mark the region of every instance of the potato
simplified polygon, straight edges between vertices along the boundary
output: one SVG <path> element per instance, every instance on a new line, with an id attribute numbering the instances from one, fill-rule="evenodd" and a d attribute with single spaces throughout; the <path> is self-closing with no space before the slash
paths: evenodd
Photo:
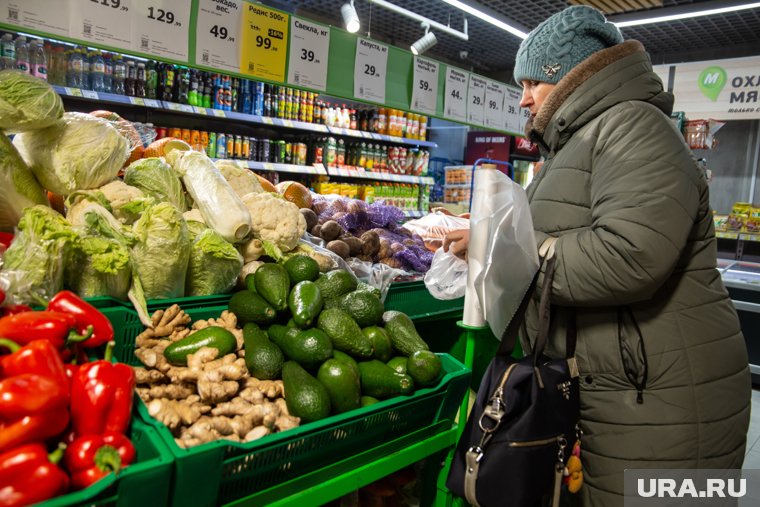
<path id="1" fill-rule="evenodd" d="M 371 257 L 377 254 L 380 248 L 380 237 L 376 232 L 372 231 L 368 231 L 363 234 L 360 239 L 363 245 L 362 248 L 362 253 L 363 255 Z"/>
<path id="2" fill-rule="evenodd" d="M 346 235 L 340 238 L 343 241 L 349 246 L 350 252 L 350 256 L 356 256 L 362 253 L 363 244 L 360 239 L 353 236 Z"/>
<path id="3" fill-rule="evenodd" d="M 379 250 L 377 254 L 378 258 L 382 260 L 382 259 L 391 258 L 394 253 L 391 247 L 391 242 L 386 239 L 380 239 L 380 246 Z"/>
<path id="4" fill-rule="evenodd" d="M 304 217 L 306 221 L 307 226 L 307 230 L 310 230 L 318 224 L 318 218 L 315 212 L 308 208 L 301 208 L 300 211 Z"/>
<path id="5" fill-rule="evenodd" d="M 343 234 L 343 229 L 338 223 L 333 220 L 330 220 L 322 224 L 321 231 L 321 236 L 324 240 L 329 242 L 335 240 Z"/>
<path id="6" fill-rule="evenodd" d="M 317 224 L 310 229 L 310 234 L 311 234 L 316 237 L 321 238 L 321 225 Z"/>
<path id="7" fill-rule="evenodd" d="M 340 240 L 334 240 L 329 242 L 325 247 L 345 260 L 350 254 L 350 249 L 348 245 L 344 241 Z"/>

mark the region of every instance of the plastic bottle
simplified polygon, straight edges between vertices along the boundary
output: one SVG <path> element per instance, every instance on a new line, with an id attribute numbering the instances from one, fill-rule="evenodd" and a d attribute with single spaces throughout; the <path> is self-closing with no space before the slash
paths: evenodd
<path id="1" fill-rule="evenodd" d="M 213 78 L 211 74 L 204 72 L 203 75 L 203 80 L 204 84 L 203 89 L 202 103 L 202 107 L 209 108 L 213 108 Z"/>
<path id="2" fill-rule="evenodd" d="M 230 105 L 229 111 L 238 111 L 239 93 L 240 93 L 239 86 L 239 78 L 235 78 L 231 80 L 230 97 L 230 102 L 229 107 Z"/>
<path id="3" fill-rule="evenodd" d="M 56 46 L 51 50 L 48 66 L 48 81 L 50 84 L 64 86 L 66 85 L 66 69 L 67 63 L 66 58 L 66 54 L 62 46 Z"/>
<path id="4" fill-rule="evenodd" d="M 353 130 L 357 130 L 357 118 L 356 111 L 352 108 L 349 112 L 349 128 Z"/>
<path id="5" fill-rule="evenodd" d="M 109 93 L 113 93 L 113 76 L 114 70 L 113 55 L 107 53 L 103 53 L 104 67 L 104 72 L 103 83 L 104 91 Z"/>
<path id="6" fill-rule="evenodd" d="M 188 104 L 194 106 L 202 106 L 202 95 L 199 96 L 198 89 L 199 85 L 198 74 L 194 69 L 190 71 L 189 79 Z"/>
<path id="7" fill-rule="evenodd" d="M 137 75 L 135 62 L 129 59 L 126 63 L 126 74 L 124 83 L 125 89 L 125 95 L 130 96 L 135 96 L 136 88 L 136 79 Z"/>
<path id="8" fill-rule="evenodd" d="M 91 63 L 91 86 L 93 91 L 98 92 L 107 92 L 105 84 L 105 62 L 100 51 L 94 53 Z"/>
<path id="9" fill-rule="evenodd" d="M 48 63 L 43 41 L 39 39 L 35 39 L 30 46 L 30 65 L 32 75 L 41 79 L 47 80 L 48 74 Z"/>
<path id="10" fill-rule="evenodd" d="M 190 78 L 190 69 L 186 68 L 180 68 L 177 74 L 177 101 L 181 104 L 189 104 Z"/>
<path id="11" fill-rule="evenodd" d="M 68 63 L 67 68 L 66 83 L 68 87 L 78 88 L 82 88 L 83 82 L 83 57 L 79 49 L 73 49 L 68 52 Z"/>
<path id="12" fill-rule="evenodd" d="M 83 77 L 82 82 L 82 88 L 87 89 L 91 89 L 91 59 L 92 55 L 85 50 L 87 49 L 81 48 L 80 51 L 82 55 L 82 73 Z"/>
<path id="13" fill-rule="evenodd" d="M 149 60 L 146 66 L 146 78 L 145 76 L 146 84 L 146 97 L 150 99 L 156 99 L 157 97 L 158 74 L 155 61 Z"/>
<path id="14" fill-rule="evenodd" d="M 146 97 L 146 74 L 145 65 L 143 62 L 139 62 L 137 65 L 135 87 L 135 96 L 140 97 Z"/>
<path id="15" fill-rule="evenodd" d="M 242 79 L 240 85 L 241 83 L 241 92 L 243 98 L 239 99 L 240 106 L 239 110 L 243 113 L 248 114 L 253 114 L 253 100 L 251 92 L 251 88 L 252 84 L 249 80 Z"/>
<path id="16" fill-rule="evenodd" d="M 122 55 L 114 55 L 114 62 L 113 79 L 112 92 L 116 94 L 123 95 L 125 94 L 126 66 L 121 56 Z"/>
<path id="17" fill-rule="evenodd" d="M 12 33 L 5 33 L 0 40 L 0 50 L 2 54 L 1 68 L 6 68 L 10 69 L 15 66 L 16 58 L 16 49 Z"/>
<path id="18" fill-rule="evenodd" d="M 15 42 L 16 68 L 21 71 L 27 73 L 31 73 L 28 44 L 27 44 L 25 36 L 18 36 Z"/>

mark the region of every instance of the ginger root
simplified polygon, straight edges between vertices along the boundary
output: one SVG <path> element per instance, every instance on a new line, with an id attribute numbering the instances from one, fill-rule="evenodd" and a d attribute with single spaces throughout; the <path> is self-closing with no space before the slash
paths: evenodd
<path id="1" fill-rule="evenodd" d="M 162 385 L 154 385 L 149 388 L 137 388 L 136 390 L 139 396 L 146 402 L 150 400 L 163 398 L 171 400 L 183 400 L 196 393 L 195 387 L 190 384 L 166 384 Z"/>
<path id="2" fill-rule="evenodd" d="M 167 426 L 170 430 L 174 431 L 182 425 L 186 426 L 191 425 L 200 419 L 203 414 L 207 413 L 211 410 L 210 406 L 200 403 L 200 397 L 196 395 L 192 395 L 183 400 L 155 399 L 151 401 L 147 404 L 147 408 L 150 415 Z"/>
<path id="3" fill-rule="evenodd" d="M 203 347 L 197 353 L 188 355 L 188 368 L 179 371 L 178 380 L 183 381 L 196 381 L 198 393 L 204 403 L 217 403 L 229 400 L 239 391 L 240 387 L 238 381 L 248 376 L 248 371 L 243 358 L 237 358 L 235 354 L 229 354 L 219 359 L 215 359 L 218 353 L 218 349 Z"/>
<path id="4" fill-rule="evenodd" d="M 151 317 L 152 326 L 139 335 L 136 340 L 138 347 L 149 346 L 145 341 L 150 341 L 150 339 L 170 336 L 174 332 L 176 328 L 184 327 L 191 323 L 191 317 L 186 313 L 176 304 L 175 304 L 165 310 L 157 310 Z"/>
<path id="5" fill-rule="evenodd" d="M 165 381 L 166 379 L 165 375 L 161 371 L 152 369 L 148 369 L 141 367 L 134 367 L 133 369 L 135 373 L 135 383 L 138 385 L 159 383 Z"/>
<path id="6" fill-rule="evenodd" d="M 274 399 L 284 396 L 284 387 L 281 380 L 262 380 L 252 377 L 248 377 L 245 382 L 244 388 L 253 388 L 258 390 L 264 394 L 268 399 Z"/>

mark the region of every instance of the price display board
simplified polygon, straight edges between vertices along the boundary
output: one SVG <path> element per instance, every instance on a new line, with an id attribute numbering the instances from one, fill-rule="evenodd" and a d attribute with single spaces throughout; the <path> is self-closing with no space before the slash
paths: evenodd
<path id="1" fill-rule="evenodd" d="M 242 46 L 242 54 L 240 72 L 258 78 L 284 83 L 286 66 L 289 24 L 289 15 L 263 6 L 259 4 L 247 3 L 243 7 Z"/>
<path id="2" fill-rule="evenodd" d="M 504 124 L 503 107 L 504 101 L 505 85 L 501 83 L 493 81 L 488 81 L 486 86 L 485 103 L 485 126 L 494 129 L 504 129 Z"/>
<path id="3" fill-rule="evenodd" d="M 330 27 L 295 17 L 291 17 L 291 23 L 288 78 L 288 82 L 294 85 L 325 91 L 327 82 L 328 59 L 330 42 Z"/>
<path id="4" fill-rule="evenodd" d="M 199 0 L 195 42 L 195 63 L 201 66 L 212 67 L 223 71 L 238 72 L 240 68 L 240 37 L 242 2 L 230 0 Z"/>
<path id="5" fill-rule="evenodd" d="M 468 97 L 467 93 L 469 77 L 469 73 L 459 69 L 451 67 L 447 67 L 445 87 L 444 112 L 444 116 L 452 121 L 463 122 L 467 122 L 467 101 Z"/>
<path id="6" fill-rule="evenodd" d="M 526 108 L 521 108 L 520 113 L 520 126 L 519 130 L 520 134 L 525 132 L 525 127 L 531 115 L 530 110 Z"/>
<path id="7" fill-rule="evenodd" d="M 32 29 L 56 35 L 70 36 L 70 18 L 71 0 L 0 0 L 0 21 L 15 26 Z"/>
<path id="8" fill-rule="evenodd" d="M 413 61 L 413 86 L 411 108 L 412 110 L 431 115 L 436 114 L 439 66 L 437 62 L 417 56 Z"/>
<path id="9" fill-rule="evenodd" d="M 468 98 L 467 121 L 472 124 L 477 125 L 485 125 L 485 99 L 487 80 L 471 73 L 468 88 Z"/>
<path id="10" fill-rule="evenodd" d="M 505 121 L 504 128 L 509 132 L 516 133 L 520 133 L 520 121 L 521 113 L 519 103 L 521 95 L 518 90 L 510 87 L 506 88 L 506 94 L 504 100 L 504 115 Z"/>
<path id="11" fill-rule="evenodd" d="M 130 10 L 132 14 L 132 48 L 135 52 L 151 54 L 157 57 L 186 61 L 188 57 L 190 11 L 186 0 L 132 0 Z"/>
<path id="12" fill-rule="evenodd" d="M 79 39 L 96 44 L 100 43 L 130 51 L 132 47 L 132 0 L 71 0 L 70 36 Z"/>
<path id="13" fill-rule="evenodd" d="M 354 98 L 380 103 L 385 103 L 386 82 L 388 53 L 388 47 L 369 39 L 357 38 L 354 72 Z"/>

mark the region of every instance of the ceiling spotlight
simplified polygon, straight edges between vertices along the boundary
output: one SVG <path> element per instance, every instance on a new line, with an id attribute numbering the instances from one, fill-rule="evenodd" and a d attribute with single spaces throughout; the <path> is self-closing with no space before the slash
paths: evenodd
<path id="1" fill-rule="evenodd" d="M 422 25 L 425 30 L 425 35 L 411 45 L 411 52 L 415 55 L 420 55 L 424 53 L 432 47 L 437 43 L 437 39 L 434 33 L 429 31 L 429 25 L 423 23 Z"/>
<path id="2" fill-rule="evenodd" d="M 359 31 L 360 27 L 360 21 L 356 10 L 354 6 L 354 2 L 355 1 L 351 0 L 350 3 L 346 3 L 342 5 L 341 10 L 342 17 L 347 31 L 350 33 L 355 33 Z"/>

